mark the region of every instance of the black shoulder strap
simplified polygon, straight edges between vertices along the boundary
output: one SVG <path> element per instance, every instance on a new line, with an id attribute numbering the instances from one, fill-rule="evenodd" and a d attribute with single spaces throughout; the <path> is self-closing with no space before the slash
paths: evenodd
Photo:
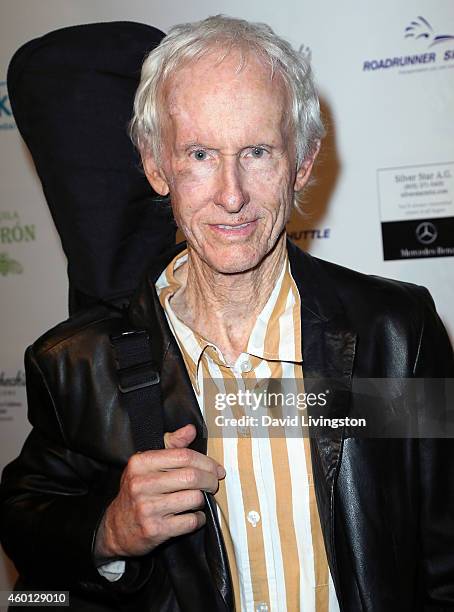
<path id="1" fill-rule="evenodd" d="M 135 447 L 137 451 L 151 450 L 164 448 L 162 406 L 159 373 L 154 366 L 152 358 L 149 334 L 144 330 L 138 331 L 125 331 L 110 338 L 115 352 L 117 365 L 118 385 L 129 415 Z"/>

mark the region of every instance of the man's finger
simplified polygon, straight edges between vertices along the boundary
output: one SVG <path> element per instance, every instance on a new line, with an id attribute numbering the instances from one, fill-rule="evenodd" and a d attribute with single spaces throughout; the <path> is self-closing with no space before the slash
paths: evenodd
<path id="1" fill-rule="evenodd" d="M 189 424 L 182 427 L 173 432 L 168 432 L 164 434 L 164 443 L 166 449 L 177 448 L 184 448 L 188 446 L 192 443 L 196 436 L 196 429 L 193 424 Z"/>
<path id="2" fill-rule="evenodd" d="M 176 537 L 182 535 L 192 532 L 201 527 L 206 523 L 206 517 L 204 511 L 197 511 L 193 513 L 186 513 L 178 515 L 170 515 L 164 519 L 172 537 Z"/>
<path id="3" fill-rule="evenodd" d="M 167 449 L 148 451 L 133 455 L 130 459 L 128 475 L 139 476 L 149 474 L 153 472 L 171 471 L 175 469 L 190 467 L 194 468 L 215 474 L 219 478 L 225 477 L 225 471 L 223 467 L 211 458 L 204 454 L 187 448 L 174 448 L 172 449 Z"/>
<path id="4" fill-rule="evenodd" d="M 189 424 L 173 432 L 167 432 L 164 436 L 165 449 L 180 448 L 185 448 L 196 438 L 196 430 L 195 425 Z M 216 464 L 216 467 L 218 478 L 223 479 L 226 475 L 224 467 L 220 464 Z M 200 465 L 201 469 L 207 469 L 207 467 Z"/>
<path id="5" fill-rule="evenodd" d="M 153 495 L 176 492 L 191 489 L 196 489 L 216 493 L 219 487 L 219 478 L 211 471 L 207 471 L 191 467 L 177 469 L 173 469 L 165 472 L 161 472 L 153 475 L 150 485 L 153 489 Z M 143 478 L 143 491 L 151 490 L 147 485 L 147 479 Z"/>
<path id="6" fill-rule="evenodd" d="M 205 506 L 205 498 L 203 492 L 197 489 L 198 490 L 184 490 L 175 492 L 167 493 L 154 498 L 153 505 L 153 510 L 163 516 L 176 515 L 184 512 L 193 511 L 191 512 L 201 509 Z"/>

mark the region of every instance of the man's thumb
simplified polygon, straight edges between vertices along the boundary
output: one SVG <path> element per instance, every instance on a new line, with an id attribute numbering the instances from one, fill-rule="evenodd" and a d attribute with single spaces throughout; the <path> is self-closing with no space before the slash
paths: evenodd
<path id="1" fill-rule="evenodd" d="M 166 449 L 180 448 L 184 448 L 188 446 L 195 439 L 196 435 L 196 429 L 194 425 L 190 424 L 180 428 L 173 432 L 168 432 L 164 434 L 164 443 Z"/>

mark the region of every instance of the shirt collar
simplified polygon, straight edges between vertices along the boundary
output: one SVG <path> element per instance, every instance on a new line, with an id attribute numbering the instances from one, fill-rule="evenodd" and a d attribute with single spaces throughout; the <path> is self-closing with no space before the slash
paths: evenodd
<path id="1" fill-rule="evenodd" d="M 302 363 L 301 339 L 300 301 L 298 290 L 291 274 L 289 262 L 287 255 L 278 279 L 267 302 L 258 316 L 248 341 L 246 353 L 264 360 Z M 186 248 L 174 258 L 163 271 L 156 282 L 156 287 L 161 304 L 181 350 L 193 385 L 197 386 L 197 373 L 202 356 L 208 347 L 213 347 L 212 356 L 215 351 L 221 362 L 225 363 L 220 350 L 212 343 L 187 326 L 174 312 L 170 303 L 170 299 L 177 291 L 181 285 L 175 277 L 175 271 L 188 260 L 188 252 Z"/>
<path id="2" fill-rule="evenodd" d="M 289 261 L 287 255 L 278 279 L 268 300 L 257 319 L 248 341 L 247 352 L 263 359 L 290 362 L 302 362 L 301 338 L 300 302 L 297 288 L 291 274 Z"/>
<path id="3" fill-rule="evenodd" d="M 197 386 L 197 374 L 199 365 L 202 355 L 208 346 L 212 346 L 217 350 L 215 346 L 184 323 L 175 313 L 170 303 L 170 299 L 177 291 L 181 285 L 175 277 L 175 271 L 188 260 L 188 251 L 186 248 L 172 260 L 163 271 L 156 282 L 156 288 L 161 305 L 163 308 L 170 326 L 173 331 L 185 361 L 192 384 Z"/>

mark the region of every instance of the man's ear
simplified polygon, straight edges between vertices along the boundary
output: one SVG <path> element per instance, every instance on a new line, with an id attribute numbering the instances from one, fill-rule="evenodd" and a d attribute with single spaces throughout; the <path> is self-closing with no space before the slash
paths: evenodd
<path id="1" fill-rule="evenodd" d="M 320 140 L 318 140 L 315 145 L 312 151 L 301 164 L 297 171 L 294 186 L 294 191 L 296 192 L 301 191 L 308 181 L 312 171 L 313 165 L 318 154 L 320 149 Z"/>
<path id="2" fill-rule="evenodd" d="M 168 195 L 169 191 L 169 187 L 167 181 L 163 172 L 156 162 L 154 157 L 150 154 L 145 155 L 147 156 L 143 156 L 142 161 L 146 177 L 154 190 L 156 192 L 162 196 Z"/>

